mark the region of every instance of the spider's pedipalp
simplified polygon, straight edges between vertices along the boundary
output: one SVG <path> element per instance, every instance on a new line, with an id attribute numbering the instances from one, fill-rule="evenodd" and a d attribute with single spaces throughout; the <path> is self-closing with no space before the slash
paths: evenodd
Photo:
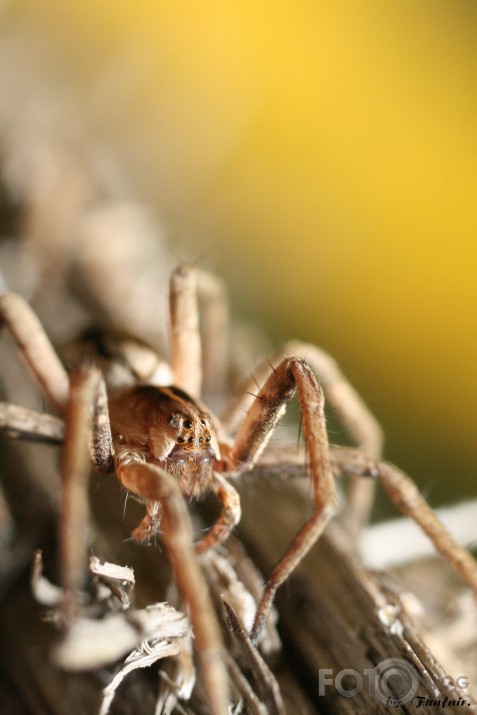
<path id="1" fill-rule="evenodd" d="M 239 523 L 241 515 L 241 508 L 239 495 L 229 482 L 220 474 L 214 473 L 213 480 L 211 484 L 211 488 L 217 495 L 222 505 L 222 509 L 219 517 L 204 537 L 195 543 L 195 547 L 196 553 L 202 553 L 211 548 L 214 548 L 225 542 L 234 527 Z"/>

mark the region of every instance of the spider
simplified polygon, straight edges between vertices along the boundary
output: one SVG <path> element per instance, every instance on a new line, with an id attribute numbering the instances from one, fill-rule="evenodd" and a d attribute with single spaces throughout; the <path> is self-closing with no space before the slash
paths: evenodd
<path id="1" fill-rule="evenodd" d="M 380 461 L 382 433 L 378 423 L 329 355 L 313 346 L 292 343 L 260 365 L 219 420 L 201 401 L 202 362 L 199 317 L 201 321 L 205 353 L 217 360 L 207 374 L 219 380 L 223 366 L 220 358 L 225 300 L 220 282 L 208 273 L 183 265 L 172 273 L 170 288 L 171 384 L 159 384 L 142 373 L 142 379 L 107 394 L 104 378 L 96 366 L 82 366 L 69 377 L 32 309 L 17 294 L 9 293 L 0 297 L 0 317 L 11 332 L 44 397 L 64 420 L 5 404 L 0 406 L 0 428 L 14 436 L 64 443 L 61 467 L 64 489 L 61 531 L 65 621 L 71 623 L 75 616 L 76 598 L 84 572 L 84 545 L 76 538 L 86 520 L 84 481 L 88 472 L 88 460 L 98 472 L 114 472 L 124 487 L 144 500 L 147 513 L 132 535 L 137 541 L 148 541 L 160 531 L 180 592 L 188 603 L 195 641 L 212 713 L 227 713 L 227 682 L 218 627 L 197 555 L 224 542 L 240 518 L 240 500 L 229 479 L 250 470 L 257 464 L 270 437 L 296 391 L 299 399 L 314 509 L 270 575 L 264 587 L 250 635 L 253 644 L 258 642 L 276 591 L 298 565 L 326 527 L 336 508 L 335 475 L 368 476 L 374 479 L 360 480 L 351 495 L 353 510 L 363 520 L 370 503 L 369 485 L 378 477 L 394 502 L 417 521 L 468 584 L 477 592 L 477 567 L 471 556 L 450 538 L 409 478 L 393 466 Z M 194 544 L 191 524 L 184 498 L 198 498 L 211 489 L 222 503 L 221 513 L 208 532 Z M 358 448 L 329 448 L 325 422 L 324 393 Z"/>

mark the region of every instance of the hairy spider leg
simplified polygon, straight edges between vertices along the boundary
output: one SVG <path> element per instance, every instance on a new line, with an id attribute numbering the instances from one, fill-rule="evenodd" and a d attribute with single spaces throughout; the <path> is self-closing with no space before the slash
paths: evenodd
<path id="1" fill-rule="evenodd" d="M 61 457 L 62 497 L 59 534 L 60 548 L 61 579 L 63 590 L 63 614 L 66 626 L 71 627 L 77 615 L 79 606 L 78 594 L 84 584 L 87 568 L 86 532 L 88 521 L 88 485 L 91 466 L 91 454 L 95 454 L 99 439 L 91 438 L 96 420 L 96 411 L 92 408 L 98 400 L 101 378 L 99 371 L 94 368 L 77 370 L 71 377 L 69 396 L 65 413 L 65 435 Z M 93 457 L 96 463 L 101 464 L 105 454 L 109 451 L 109 463 L 111 456 L 111 434 L 108 443 L 107 432 L 103 427 L 101 432 L 105 443 L 99 450 L 98 457 Z"/>
<path id="2" fill-rule="evenodd" d="M 328 407 L 334 410 L 345 430 L 351 439 L 369 458 L 380 459 L 383 443 L 383 432 L 378 422 L 360 396 L 340 370 L 335 360 L 328 354 L 315 346 L 295 341 L 291 341 L 255 369 L 252 377 L 246 381 L 235 399 L 230 403 L 222 420 L 231 433 L 236 430 L 243 416 L 243 411 L 249 409 L 257 383 L 263 384 L 272 371 L 278 366 L 285 356 L 298 356 L 304 359 L 316 375 L 323 390 Z M 371 511 L 374 495 L 374 482 L 365 480 L 353 480 L 350 485 L 348 496 L 348 502 L 358 530 L 366 524 Z"/>
<path id="3" fill-rule="evenodd" d="M 338 474 L 346 474 L 352 477 L 371 477 L 373 481 L 380 480 L 390 499 L 402 513 L 411 518 L 428 536 L 437 550 L 449 563 L 461 580 L 469 585 L 477 596 L 477 563 L 468 550 L 460 545 L 440 521 L 420 492 L 413 480 L 394 465 L 386 462 L 370 460 L 359 450 L 348 448 L 334 448 L 331 453 L 333 468 Z"/>
<path id="4" fill-rule="evenodd" d="M 190 519 L 183 497 L 173 477 L 155 465 L 144 462 L 139 454 L 135 460 L 130 453 L 126 462 L 121 464 L 121 454 L 116 458 L 116 470 L 121 483 L 130 491 L 160 503 L 162 507 L 162 539 L 173 568 L 177 585 L 182 596 L 188 604 L 198 657 L 201 663 L 204 682 L 209 698 L 209 704 L 213 713 L 222 715 L 227 712 L 228 697 L 227 686 L 227 674 L 225 668 L 222 642 L 207 585 L 197 561 L 192 542 L 192 528 Z"/>
<path id="5" fill-rule="evenodd" d="M 286 552 L 279 561 L 268 578 L 258 605 L 251 633 L 251 642 L 258 642 L 277 588 L 287 579 L 322 533 L 336 508 L 336 498 L 334 480 L 330 464 L 328 439 L 325 425 L 323 393 L 312 370 L 303 359 L 292 357 L 283 360 L 267 379 L 238 430 L 235 441 L 228 458 L 231 472 L 240 473 L 254 466 L 296 390 L 301 411 L 312 485 L 314 507 L 311 515 L 293 540 Z"/>
<path id="6" fill-rule="evenodd" d="M 68 400 L 69 388 L 69 378 L 38 318 L 26 301 L 15 293 L 6 293 L 0 297 L 0 319 L 8 328 L 18 345 L 21 356 L 49 404 L 61 414 L 63 414 Z"/>

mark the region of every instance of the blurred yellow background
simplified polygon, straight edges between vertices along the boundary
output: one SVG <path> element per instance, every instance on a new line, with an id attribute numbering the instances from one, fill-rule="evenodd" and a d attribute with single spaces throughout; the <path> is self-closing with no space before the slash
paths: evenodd
<path id="1" fill-rule="evenodd" d="M 387 435 L 386 456 L 410 472 L 434 504 L 477 493 L 477 379 L 476 375 L 477 247 L 477 4 L 473 1 L 336 2 L 332 0 L 237 2 L 219 0 L 160 2 L 21 0 L 5 5 L 2 22 L 24 42 L 38 46 L 53 75 L 68 85 L 79 113 L 119 156 L 135 197 L 155 207 L 180 259 L 197 260 L 219 272 L 230 283 L 234 312 L 257 321 L 278 343 L 292 336 L 319 344 L 334 355 L 381 420 Z"/>

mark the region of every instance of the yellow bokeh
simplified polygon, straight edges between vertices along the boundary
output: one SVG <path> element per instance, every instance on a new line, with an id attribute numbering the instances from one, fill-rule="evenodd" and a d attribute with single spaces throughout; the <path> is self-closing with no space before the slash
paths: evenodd
<path id="1" fill-rule="evenodd" d="M 74 91 L 79 110 L 119 153 L 138 197 L 154 205 L 172 235 L 181 237 L 180 251 L 184 258 L 199 259 L 205 252 L 231 284 L 237 310 L 254 318 L 277 338 L 298 337 L 318 343 L 335 353 L 383 421 L 389 437 L 389 455 L 411 471 L 438 499 L 445 493 L 432 480 L 450 479 L 448 495 L 475 494 L 477 470 L 476 430 L 477 189 L 477 10 L 474 2 L 432 0 L 389 2 L 213 2 L 67 2 L 48 0 L 38 3 L 18 0 L 5 10 L 7 21 L 30 41 L 39 41 L 54 70 Z"/>

